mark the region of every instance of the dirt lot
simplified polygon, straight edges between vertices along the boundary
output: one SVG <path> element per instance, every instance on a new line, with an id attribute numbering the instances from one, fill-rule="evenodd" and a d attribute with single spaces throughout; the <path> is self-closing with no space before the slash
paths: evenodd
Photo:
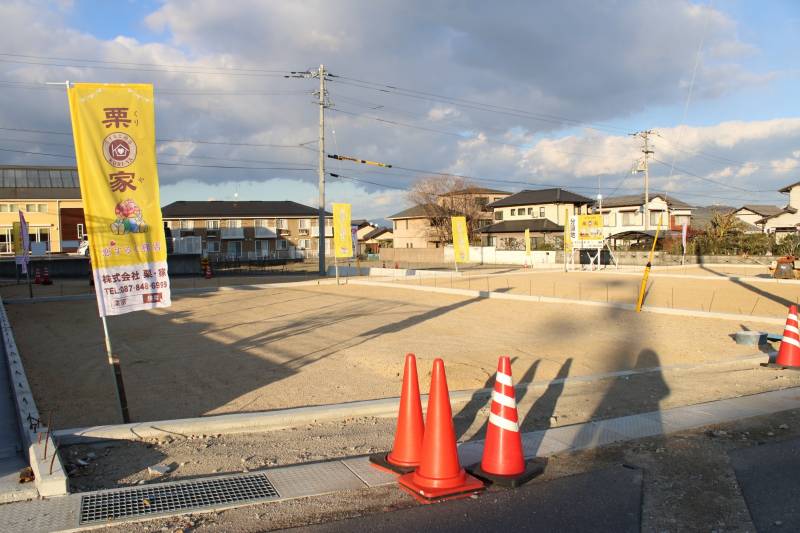
<path id="1" fill-rule="evenodd" d="M 403 353 L 414 351 L 420 359 L 421 387 L 426 391 L 432 358 L 444 357 L 451 390 L 482 388 L 495 371 L 497 355 L 514 356 L 518 376 L 535 367 L 537 381 L 562 375 L 579 376 L 623 369 L 720 360 L 754 352 L 753 348 L 735 345 L 729 335 L 741 327 L 758 329 L 759 324 L 635 313 L 620 310 L 482 299 L 405 290 L 351 285 L 241 290 L 176 296 L 171 308 L 112 317 L 108 320 L 115 351 L 120 355 L 132 419 L 142 421 L 319 404 L 394 396 L 398 394 Z M 95 301 L 8 304 L 7 309 L 40 412 L 53 414 L 57 428 L 118 422 L 111 376 L 107 366 Z"/>
<path id="2" fill-rule="evenodd" d="M 730 278 L 715 266 L 712 272 L 695 268 L 695 272 L 682 274 L 677 270 L 654 270 L 648 284 L 644 306 L 660 307 L 739 314 L 747 316 L 785 317 L 788 305 L 800 303 L 800 283 L 779 281 L 765 278 L 759 280 Z M 636 303 L 642 277 L 641 273 L 626 268 L 618 272 L 593 272 L 583 271 L 567 272 L 545 271 L 521 272 L 517 269 L 510 269 L 506 272 L 496 271 L 488 275 L 484 272 L 465 271 L 462 276 L 444 277 L 437 279 L 396 279 L 391 281 L 398 283 L 478 290 L 605 302 Z"/>

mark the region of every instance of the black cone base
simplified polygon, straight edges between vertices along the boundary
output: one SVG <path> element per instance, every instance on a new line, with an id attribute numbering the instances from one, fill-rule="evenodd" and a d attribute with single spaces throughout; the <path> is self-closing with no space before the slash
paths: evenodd
<path id="1" fill-rule="evenodd" d="M 369 461 L 378 468 L 389 471 L 393 473 L 406 474 L 414 471 L 416 467 L 414 466 L 406 467 L 393 464 L 388 461 L 388 453 L 377 453 L 369 456 Z"/>
<path id="2" fill-rule="evenodd" d="M 524 471 L 518 475 L 510 476 L 499 475 L 486 472 L 481 468 L 480 462 L 465 469 L 474 476 L 488 483 L 511 488 L 517 488 L 544 472 L 544 464 L 534 459 L 526 462 Z"/>

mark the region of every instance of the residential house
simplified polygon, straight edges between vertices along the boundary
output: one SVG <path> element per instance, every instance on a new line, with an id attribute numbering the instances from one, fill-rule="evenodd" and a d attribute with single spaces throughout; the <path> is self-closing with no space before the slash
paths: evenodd
<path id="1" fill-rule="evenodd" d="M 388 217 L 393 223 L 393 248 L 437 248 L 444 245 L 440 236 L 431 223 L 432 217 L 437 216 L 448 217 L 452 214 L 469 212 L 473 213 L 477 212 L 477 227 L 483 227 L 492 223 L 492 209 L 489 204 L 509 196 L 509 192 L 477 187 L 469 187 L 440 196 L 434 205 L 416 205 Z"/>
<path id="2" fill-rule="evenodd" d="M 692 207 L 684 202 L 662 193 L 654 193 L 649 198 L 646 210 L 644 194 L 639 194 L 606 198 L 602 199 L 602 211 L 605 237 L 618 236 L 622 234 L 629 234 L 656 231 L 660 219 L 662 231 L 667 230 L 679 231 L 684 224 L 690 227 L 692 215 Z M 645 213 L 649 214 L 648 220 Z"/>
<path id="3" fill-rule="evenodd" d="M 800 225 L 800 191 L 800 182 L 796 182 L 780 189 L 779 192 L 790 195 L 788 205 L 775 214 L 765 216 L 754 222 L 757 226 L 762 227 L 764 232 L 769 233 L 775 233 L 778 240 L 788 234 L 797 233 Z"/>
<path id="4" fill-rule="evenodd" d="M 501 250 L 525 250 L 525 230 L 528 229 L 531 241 L 531 250 L 558 248 L 563 245 L 564 227 L 546 218 L 529 218 L 531 219 L 504 220 L 478 230 L 482 235 L 482 244 L 495 247 Z"/>
<path id="5" fill-rule="evenodd" d="M 493 210 L 494 224 L 481 228 L 482 244 L 503 249 L 524 249 L 524 230 L 529 229 L 534 250 L 544 243 L 556 244 L 556 240 L 563 235 L 563 227 L 570 216 L 577 214 L 586 214 L 593 200 L 587 197 L 559 188 L 536 190 L 524 190 L 487 205 Z"/>
<path id="6" fill-rule="evenodd" d="M 758 223 L 766 217 L 777 215 L 783 212 L 783 208 L 777 206 L 771 205 L 747 204 L 734 211 L 735 216 L 743 222 L 750 226 L 754 226 L 763 232 L 764 230 L 764 223 Z"/>
<path id="7" fill-rule="evenodd" d="M 73 167 L 35 166 L 10 166 L 0 166 L 0 254 L 9 254 L 13 253 L 12 238 L 12 224 L 19 221 L 18 211 L 22 210 L 28 224 L 31 241 L 39 244 L 46 252 L 75 252 L 86 231 L 77 169 Z"/>
<path id="8" fill-rule="evenodd" d="M 376 227 L 364 236 L 361 242 L 363 248 L 361 253 L 368 254 L 375 254 L 379 253 L 380 248 L 391 248 L 393 244 L 393 234 L 391 229 L 384 227 Z"/>
<path id="9" fill-rule="evenodd" d="M 202 253 L 212 257 L 237 258 L 283 258 L 294 259 L 318 256 L 319 244 L 318 209 L 291 201 L 176 201 L 162 208 L 162 216 L 177 243 L 178 239 L 193 238 L 200 241 Z M 332 215 L 326 211 L 325 238 L 326 254 L 330 253 L 332 244 Z"/>

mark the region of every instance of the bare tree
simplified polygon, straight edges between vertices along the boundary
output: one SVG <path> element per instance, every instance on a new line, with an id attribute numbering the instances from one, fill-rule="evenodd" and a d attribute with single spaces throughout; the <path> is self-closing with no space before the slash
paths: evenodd
<path id="1" fill-rule="evenodd" d="M 480 240 L 477 231 L 480 226 L 479 221 L 483 212 L 483 206 L 476 199 L 475 193 L 470 191 L 474 186 L 463 178 L 455 176 L 433 176 L 423 178 L 414 183 L 407 196 L 410 201 L 424 209 L 430 225 L 428 238 L 443 243 L 452 242 L 451 216 L 464 216 L 466 220 L 470 243 L 474 243 Z"/>

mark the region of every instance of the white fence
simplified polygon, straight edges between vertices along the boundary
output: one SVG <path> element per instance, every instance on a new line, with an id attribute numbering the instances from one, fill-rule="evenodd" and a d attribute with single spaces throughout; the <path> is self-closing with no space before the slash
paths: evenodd
<path id="1" fill-rule="evenodd" d="M 494 247 L 477 247 L 471 246 L 469 253 L 469 262 L 479 264 L 522 265 L 526 263 L 526 255 L 524 250 L 498 250 Z M 555 264 L 557 251 L 532 251 L 528 261 L 529 264 Z M 454 256 L 453 247 L 449 245 L 444 248 L 444 260 L 446 263 L 454 261 Z"/>

